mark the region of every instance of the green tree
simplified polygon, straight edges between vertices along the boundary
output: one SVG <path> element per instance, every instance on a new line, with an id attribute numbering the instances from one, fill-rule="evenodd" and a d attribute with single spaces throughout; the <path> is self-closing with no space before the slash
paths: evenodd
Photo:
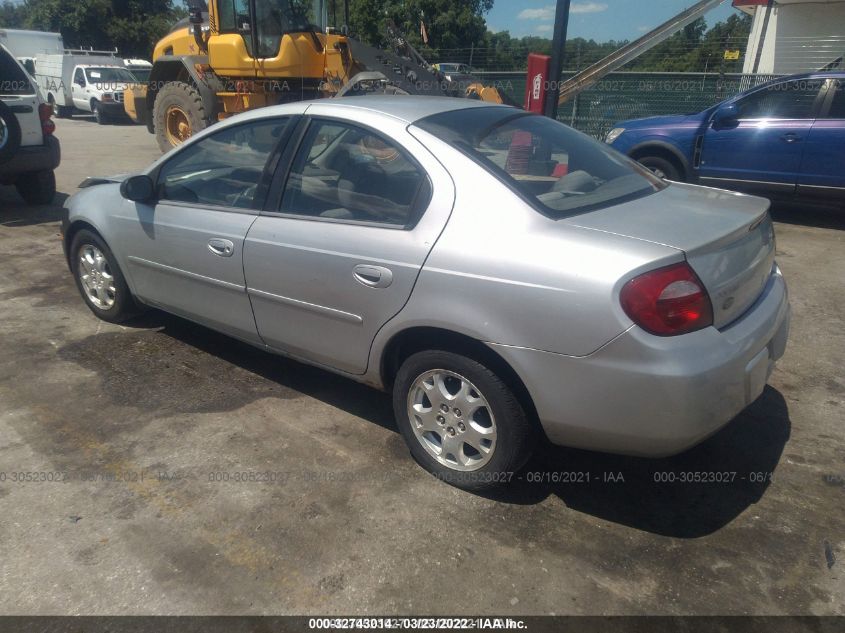
<path id="1" fill-rule="evenodd" d="M 181 6 L 175 6 L 173 0 L 77 0 L 70 2 L 63 0 L 25 0 L 20 6 L 25 18 L 22 27 L 38 30 L 61 32 L 66 46 L 76 48 L 93 48 L 99 50 L 110 50 L 117 48 L 120 54 L 126 57 L 150 57 L 155 44 L 185 12 Z"/>
<path id="2" fill-rule="evenodd" d="M 484 16 L 493 6 L 493 0 L 350 0 L 350 20 L 353 31 L 361 40 L 375 46 L 383 46 L 385 42 L 384 34 L 387 21 L 392 20 L 403 32 L 410 43 L 428 55 L 443 49 L 466 48 L 483 45 L 486 33 L 486 22 Z M 429 41 L 426 45 L 420 32 L 423 24 Z"/>
<path id="3" fill-rule="evenodd" d="M 23 27 L 25 23 L 25 11 L 22 5 L 14 3 L 9 0 L 5 0 L 0 6 L 0 27 L 14 29 Z"/>

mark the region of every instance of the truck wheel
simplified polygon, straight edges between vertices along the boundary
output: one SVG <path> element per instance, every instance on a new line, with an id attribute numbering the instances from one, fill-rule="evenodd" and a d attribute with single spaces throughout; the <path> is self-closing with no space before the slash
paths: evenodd
<path id="1" fill-rule="evenodd" d="M 672 162 L 664 158 L 657 156 L 642 156 L 636 160 L 659 177 L 664 179 L 678 182 L 683 180 L 680 169 Z"/>
<path id="2" fill-rule="evenodd" d="M 108 121 L 107 117 L 105 115 L 102 111 L 102 107 L 98 101 L 94 100 L 91 105 L 92 111 L 96 121 L 100 125 L 106 125 Z"/>
<path id="3" fill-rule="evenodd" d="M 51 106 L 55 117 L 60 119 L 69 118 L 71 113 L 71 109 L 67 107 L 58 105 L 55 101 L 54 95 L 50 94 L 48 100 L 48 101 Z"/>
<path id="4" fill-rule="evenodd" d="M 55 197 L 56 189 L 56 181 L 54 172 L 51 169 L 42 171 L 24 174 L 18 177 L 15 186 L 19 194 L 29 205 L 43 205 L 51 203 Z"/>
<path id="5" fill-rule="evenodd" d="M 154 107 L 154 125 L 157 141 L 162 152 L 166 152 L 187 140 L 194 134 L 207 127 L 206 111 L 201 97 L 198 91 L 188 84 L 181 82 L 169 82 L 162 87 L 155 100 Z"/>
<path id="6" fill-rule="evenodd" d="M 0 101 L 0 164 L 7 162 L 15 155 L 20 147 L 22 137 L 20 125 L 15 115 L 6 104 Z"/>

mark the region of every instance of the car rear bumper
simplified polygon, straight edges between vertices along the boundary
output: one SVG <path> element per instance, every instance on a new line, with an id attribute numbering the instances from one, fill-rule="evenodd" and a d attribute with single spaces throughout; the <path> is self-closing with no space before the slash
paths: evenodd
<path id="1" fill-rule="evenodd" d="M 634 326 L 592 355 L 579 358 L 539 351 L 495 345 L 490 345 L 507 360 L 525 383 L 547 436 L 555 444 L 608 452 L 655 457 L 676 454 L 702 441 L 720 429 L 761 395 L 775 363 L 784 353 L 790 325 L 790 308 L 786 283 L 776 266 L 764 290 L 752 307 L 738 320 L 722 330 L 711 328 L 678 337 L 656 337 Z"/>
<path id="2" fill-rule="evenodd" d="M 0 181 L 5 180 L 7 176 L 15 176 L 21 174 L 55 169 L 59 166 L 61 157 L 60 143 L 56 137 L 46 136 L 44 145 L 36 146 L 24 146 L 7 162 L 0 164 Z"/>

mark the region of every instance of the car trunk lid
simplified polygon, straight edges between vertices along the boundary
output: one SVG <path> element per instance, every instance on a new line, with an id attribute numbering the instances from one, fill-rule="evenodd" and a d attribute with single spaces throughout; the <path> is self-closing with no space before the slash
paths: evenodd
<path id="1" fill-rule="evenodd" d="M 571 224 L 674 247 L 684 252 L 690 265 L 704 284 L 712 300 L 715 327 L 720 328 L 728 325 L 742 315 L 760 295 L 771 273 L 775 255 L 774 229 L 768 213 L 769 200 L 720 190 L 673 183 L 661 192 L 625 204 L 575 216 L 567 220 Z"/>

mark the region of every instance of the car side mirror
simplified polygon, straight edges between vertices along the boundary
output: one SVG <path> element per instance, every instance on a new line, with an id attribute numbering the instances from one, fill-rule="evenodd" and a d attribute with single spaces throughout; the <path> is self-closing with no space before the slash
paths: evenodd
<path id="1" fill-rule="evenodd" d="M 127 179 L 121 184 L 120 189 L 121 195 L 125 198 L 132 201 L 144 203 L 153 200 L 155 192 L 155 185 L 152 179 L 146 175 L 137 175 Z"/>
<path id="2" fill-rule="evenodd" d="M 739 110 L 736 104 L 731 103 L 720 107 L 715 113 L 713 117 L 713 127 L 718 129 L 721 128 L 729 127 L 737 123 L 739 116 Z"/>

